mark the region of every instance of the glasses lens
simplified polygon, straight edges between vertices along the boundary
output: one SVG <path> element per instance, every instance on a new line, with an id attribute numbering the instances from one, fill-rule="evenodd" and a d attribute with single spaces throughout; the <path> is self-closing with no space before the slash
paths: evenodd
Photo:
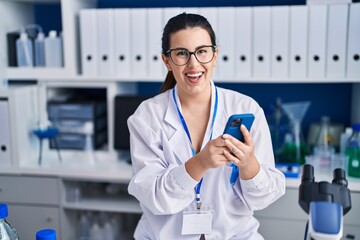
<path id="1" fill-rule="evenodd" d="M 171 50 L 170 55 L 171 58 L 175 65 L 184 65 L 188 63 L 192 53 L 185 49 L 173 49 L 175 50 Z M 213 59 L 214 55 L 214 48 L 211 46 L 205 46 L 207 47 L 202 47 L 196 50 L 195 52 L 195 56 L 197 60 L 201 63 L 207 63 L 211 61 Z"/>
<path id="2" fill-rule="evenodd" d="M 171 51 L 170 56 L 175 65 L 185 65 L 188 61 L 190 57 L 190 52 L 184 49 L 176 49 Z"/>
<path id="3" fill-rule="evenodd" d="M 202 63 L 206 63 L 210 62 L 213 58 L 214 54 L 213 47 L 211 46 L 206 46 L 208 47 L 203 47 L 197 50 L 196 49 L 195 55 L 198 61 Z"/>

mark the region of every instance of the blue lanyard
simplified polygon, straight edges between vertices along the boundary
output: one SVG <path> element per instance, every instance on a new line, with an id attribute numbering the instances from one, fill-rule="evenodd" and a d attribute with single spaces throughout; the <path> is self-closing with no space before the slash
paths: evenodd
<path id="1" fill-rule="evenodd" d="M 176 99 L 175 92 L 175 88 L 173 88 L 172 95 L 173 93 L 173 98 L 176 106 L 179 117 L 185 131 L 190 142 L 190 146 L 192 151 L 192 155 L 195 156 L 196 154 L 196 152 L 193 146 L 189 130 L 186 123 L 184 118 L 180 110 Z M 213 128 L 216 117 L 218 106 L 218 94 L 216 86 L 215 88 L 215 101 L 213 114 L 212 123 L 211 127 L 210 140 L 212 139 Z M 200 193 L 202 184 L 203 178 L 202 178 L 195 188 L 196 197 L 195 199 L 197 204 L 197 208 L 200 209 L 201 203 Z"/>

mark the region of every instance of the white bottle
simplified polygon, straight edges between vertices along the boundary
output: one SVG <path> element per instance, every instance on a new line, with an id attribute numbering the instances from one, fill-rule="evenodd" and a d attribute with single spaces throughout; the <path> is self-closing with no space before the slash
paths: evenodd
<path id="1" fill-rule="evenodd" d="M 103 231 L 103 240 L 116 240 L 115 235 L 115 234 L 113 226 L 110 221 L 106 221 L 104 224 Z"/>
<path id="2" fill-rule="evenodd" d="M 16 45 L 17 63 L 18 67 L 32 67 L 33 65 L 33 48 L 31 40 L 28 37 L 27 33 L 26 32 L 22 32 L 21 31 L 20 36 L 16 41 Z"/>
<path id="3" fill-rule="evenodd" d="M 89 233 L 89 240 L 103 240 L 103 233 L 102 229 L 97 222 L 94 222 L 91 227 Z"/>
<path id="4" fill-rule="evenodd" d="M 80 217 L 79 224 L 79 234 L 78 239 L 81 240 L 87 240 L 89 239 L 90 223 L 88 216 L 84 213 L 82 213 Z"/>
<path id="5" fill-rule="evenodd" d="M 340 139 L 340 153 L 346 154 L 345 153 L 345 151 L 347 143 L 352 134 L 352 128 L 350 127 L 348 127 L 344 130 L 346 131 L 342 133 Z"/>
<path id="6" fill-rule="evenodd" d="M 63 66 L 62 47 L 61 38 L 57 36 L 57 32 L 53 30 L 51 32 L 50 30 L 48 37 L 46 37 L 44 41 L 45 45 L 45 66 L 48 67 L 61 67 Z"/>
<path id="7" fill-rule="evenodd" d="M 45 65 L 45 48 L 44 39 L 45 37 L 43 32 L 39 32 L 36 39 L 35 40 L 34 44 L 35 62 L 35 67 L 44 67 Z"/>

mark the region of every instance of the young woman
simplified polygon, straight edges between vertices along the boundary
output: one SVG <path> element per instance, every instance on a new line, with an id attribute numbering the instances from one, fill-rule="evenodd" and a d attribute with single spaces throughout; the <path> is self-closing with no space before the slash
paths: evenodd
<path id="1" fill-rule="evenodd" d="M 275 168 L 270 134 L 263 110 L 253 99 L 237 92 L 216 87 L 212 78 L 218 54 L 214 31 L 206 18 L 195 14 L 183 13 L 170 19 L 164 29 L 162 40 L 162 58 L 168 70 L 167 76 L 159 95 L 142 103 L 128 121 L 128 126 L 130 131 L 131 153 L 134 175 L 128 187 L 129 193 L 139 199 L 143 214 L 134 234 L 135 239 L 222 239 L 263 239 L 258 232 L 259 223 L 253 216 L 253 211 L 263 209 L 283 195 L 285 191 L 285 179 L 283 174 Z M 244 143 L 223 132 L 229 116 L 239 113 L 251 113 L 256 116 L 250 132 L 243 126 L 239 127 L 244 136 Z"/>

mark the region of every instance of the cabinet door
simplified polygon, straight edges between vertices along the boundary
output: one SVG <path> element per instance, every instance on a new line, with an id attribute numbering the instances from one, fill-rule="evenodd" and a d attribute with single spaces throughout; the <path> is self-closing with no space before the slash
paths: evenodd
<path id="1" fill-rule="evenodd" d="M 56 178 L 35 177 L 19 176 L 0 176 L 0 201 L 4 202 L 13 203 L 20 203 L 49 204 L 59 204 L 59 197 L 58 182 Z"/>
<path id="2" fill-rule="evenodd" d="M 260 223 L 259 232 L 265 239 L 287 240 L 291 239 L 292 240 L 303 240 L 304 238 L 306 223 L 306 221 L 297 220 L 281 219 L 275 219 L 263 217 L 257 217 Z"/>
<path id="3" fill-rule="evenodd" d="M 8 219 L 14 228 L 15 227 L 19 235 L 19 239 L 26 240 L 31 240 L 35 239 L 35 235 L 37 231 L 46 228 L 50 228 L 55 229 L 58 235 L 56 239 L 62 239 L 60 235 L 61 233 L 60 224 L 60 219 L 59 208 L 53 207 L 28 206 L 22 205 L 16 205 L 8 204 L 9 211 L 9 215 Z"/>

